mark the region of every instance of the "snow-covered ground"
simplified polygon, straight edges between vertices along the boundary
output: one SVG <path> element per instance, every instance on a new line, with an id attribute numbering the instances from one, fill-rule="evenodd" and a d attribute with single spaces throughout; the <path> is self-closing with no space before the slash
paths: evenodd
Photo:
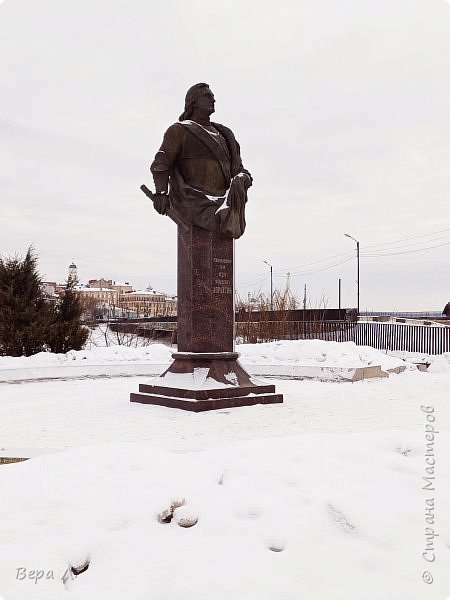
<path id="1" fill-rule="evenodd" d="M 32 375 L 26 383 L 0 383 L 0 456 L 23 451 L 40 455 L 23 463 L 0 466 L 0 596 L 5 600 L 179 600 L 311 600 L 447 600 L 450 595 L 450 411 L 449 407 L 450 357 L 407 356 L 412 362 L 425 359 L 432 364 L 426 373 L 412 366 L 403 373 L 354 383 L 271 380 L 284 395 L 284 404 L 229 409 L 200 414 L 129 403 L 129 395 L 146 376 L 40 381 L 39 371 L 47 367 L 55 378 L 67 362 L 76 363 L 81 373 L 85 364 L 162 364 L 169 361 L 171 349 L 156 345 L 145 348 L 98 348 L 66 356 L 40 355 L 26 359 L 0 358 L 0 371 L 23 370 Z M 336 366 L 379 364 L 393 366 L 400 359 L 353 345 L 311 341 L 240 346 L 242 364 L 286 364 L 309 360 Z M 69 566 L 78 567 L 89 560 L 89 569 L 75 578 L 68 573 L 65 586 L 60 579 Z M 159 523 L 157 515 L 177 504 L 171 523 Z M 177 525 L 185 519 L 198 522 L 190 529 Z M 427 490 L 425 477 L 435 477 Z"/>

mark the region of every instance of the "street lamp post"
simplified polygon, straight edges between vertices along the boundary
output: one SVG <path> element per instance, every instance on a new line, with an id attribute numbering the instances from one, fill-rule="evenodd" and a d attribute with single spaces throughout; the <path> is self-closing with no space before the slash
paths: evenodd
<path id="1" fill-rule="evenodd" d="M 270 290 L 271 288 L 270 297 L 270 303 L 271 311 L 273 311 L 273 268 L 271 264 L 270 265 L 266 260 L 262 261 L 270 267 Z"/>
<path id="2" fill-rule="evenodd" d="M 360 309 L 360 245 L 359 241 L 350 235 L 346 233 L 345 236 L 351 239 L 355 242 L 356 242 L 357 256 L 357 311 L 359 317 Z"/>

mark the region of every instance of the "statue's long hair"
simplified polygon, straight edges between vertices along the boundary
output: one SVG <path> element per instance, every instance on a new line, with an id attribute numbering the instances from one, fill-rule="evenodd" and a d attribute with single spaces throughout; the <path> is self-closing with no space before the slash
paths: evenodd
<path id="1" fill-rule="evenodd" d="M 209 85 L 205 83 L 197 83 L 190 88 L 187 92 L 185 100 L 185 105 L 184 112 L 179 116 L 179 121 L 189 120 L 192 115 L 197 100 L 204 92 L 205 88 L 209 89 Z"/>

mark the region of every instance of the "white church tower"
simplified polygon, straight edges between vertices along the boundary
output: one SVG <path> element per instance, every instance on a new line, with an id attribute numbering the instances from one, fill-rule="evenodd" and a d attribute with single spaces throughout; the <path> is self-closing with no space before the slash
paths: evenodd
<path id="1" fill-rule="evenodd" d="M 77 283 L 78 281 L 77 267 L 76 265 L 72 260 L 72 262 L 69 266 L 68 274 L 70 279 L 71 278 L 74 279 Z"/>

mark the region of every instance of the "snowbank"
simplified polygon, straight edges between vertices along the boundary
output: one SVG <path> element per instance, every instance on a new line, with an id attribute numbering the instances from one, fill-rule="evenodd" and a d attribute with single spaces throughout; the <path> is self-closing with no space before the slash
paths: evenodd
<path id="1" fill-rule="evenodd" d="M 316 366 L 352 368 L 380 365 L 383 370 L 393 369 L 406 364 L 400 358 L 390 356 L 383 352 L 367 346 L 358 346 L 353 342 L 338 342 L 318 340 L 285 340 L 273 342 L 256 344 L 241 344 L 236 348 L 241 355 L 240 359 L 243 364 L 259 364 Z"/>
<path id="2" fill-rule="evenodd" d="M 74 365 L 77 364 L 89 365 L 112 364 L 121 364 L 137 362 L 152 363 L 169 363 L 171 360 L 172 349 L 165 345 L 161 344 L 152 344 L 148 346 L 135 348 L 120 345 L 105 347 L 95 347 L 79 351 L 70 351 L 65 354 L 58 354 L 43 352 L 27 357 L 0 357 L 0 369 L 27 368 Z"/>
<path id="3" fill-rule="evenodd" d="M 370 347 L 357 346 L 352 342 L 336 342 L 317 340 L 285 340 L 267 343 L 237 345 L 236 349 L 241 355 L 240 360 L 243 364 L 274 365 L 291 365 L 354 368 L 375 365 L 380 365 L 385 370 L 406 364 L 402 360 Z M 123 346 L 95 347 L 79 351 L 71 351 L 66 354 L 39 353 L 30 357 L 0 357 L 0 369 L 29 368 L 59 366 L 119 364 L 135 363 L 150 364 L 169 364 L 174 349 L 163 344 L 156 343 L 147 346 L 134 348 Z"/>
<path id="4" fill-rule="evenodd" d="M 450 352 L 447 352 L 440 355 L 432 355 L 424 353 L 400 351 L 388 351 L 391 356 L 403 359 L 403 360 L 412 364 L 429 364 L 428 371 L 432 373 L 435 372 L 450 372 Z"/>

